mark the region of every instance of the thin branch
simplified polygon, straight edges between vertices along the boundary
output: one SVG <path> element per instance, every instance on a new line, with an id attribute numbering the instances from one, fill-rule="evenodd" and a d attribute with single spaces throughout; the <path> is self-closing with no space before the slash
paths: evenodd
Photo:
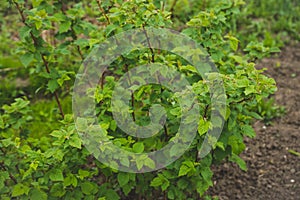
<path id="1" fill-rule="evenodd" d="M 154 63 L 155 61 L 155 56 L 154 51 L 151 45 L 149 37 L 147 31 L 145 29 L 144 24 L 142 27 L 147 40 L 147 43 L 152 55 L 151 62 Z"/>
<path id="2" fill-rule="evenodd" d="M 171 6 L 170 11 L 172 13 L 173 13 L 178 0 L 174 0 Z M 172 15 L 173 17 L 173 14 Z"/>
<path id="3" fill-rule="evenodd" d="M 6 167 L 5 167 L 3 162 L 1 162 L 0 165 L 3 170 L 8 172 L 10 179 L 13 180 L 13 181 L 16 185 L 18 183 L 16 179 L 9 171 Z"/>
<path id="4" fill-rule="evenodd" d="M 70 28 L 71 29 L 72 37 L 73 41 L 76 41 L 78 38 L 75 31 L 73 27 L 73 21 Z M 76 45 L 77 50 L 79 55 L 80 55 L 82 62 L 84 59 L 84 57 L 79 45 Z M 64 6 L 65 4 L 61 1 L 60 1 L 62 5 L 61 10 L 64 15 L 67 16 L 66 12 L 65 11 Z"/>
<path id="5" fill-rule="evenodd" d="M 107 23 L 110 24 L 111 24 L 110 20 L 106 13 L 101 4 L 101 1 L 99 0 L 97 0 L 97 4 L 100 10 L 106 19 Z"/>
<path id="6" fill-rule="evenodd" d="M 26 22 L 26 18 L 22 10 L 17 2 L 14 2 L 15 5 L 21 17 L 21 19 L 24 25 L 30 28 L 30 27 Z M 58 107 L 60 111 L 61 116 L 64 118 L 64 113 L 60 102 L 59 97 L 56 91 L 54 93 L 55 99 L 57 103 Z M 50 74 L 49 64 L 48 63 L 46 59 L 45 60 L 45 55 L 43 53 L 39 52 L 43 61 L 44 67 L 45 65 L 46 72 Z M 39 47 L 37 39 L 33 34 L 32 31 L 30 31 L 30 35 L 33 41 L 35 47 L 37 48 Z"/>

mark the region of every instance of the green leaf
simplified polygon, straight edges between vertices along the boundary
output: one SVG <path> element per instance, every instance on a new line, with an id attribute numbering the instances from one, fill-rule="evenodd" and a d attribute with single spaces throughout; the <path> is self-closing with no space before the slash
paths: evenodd
<path id="1" fill-rule="evenodd" d="M 173 144 L 170 150 L 170 156 L 177 156 L 179 152 L 180 154 L 182 151 L 182 149 L 180 149 L 184 146 L 183 145 L 179 143 L 175 143 L 174 146 Z"/>
<path id="2" fill-rule="evenodd" d="M 40 19 L 36 19 L 34 23 L 37 30 L 39 30 L 42 26 L 42 21 Z"/>
<path id="3" fill-rule="evenodd" d="M 129 161 L 128 157 L 122 157 L 120 160 L 121 164 L 127 167 L 129 167 L 130 162 Z"/>
<path id="4" fill-rule="evenodd" d="M 13 187 L 12 193 L 12 197 L 15 197 L 20 196 L 24 194 L 28 195 L 28 193 L 30 189 L 30 188 L 20 183 L 19 183 Z"/>
<path id="5" fill-rule="evenodd" d="M 238 47 L 239 41 L 237 38 L 230 36 L 229 38 L 230 42 L 230 46 L 232 50 L 237 51 Z"/>
<path id="6" fill-rule="evenodd" d="M 207 168 L 202 168 L 201 171 L 201 175 L 205 181 L 205 182 L 209 183 L 210 186 L 214 185 L 212 183 L 212 179 L 213 173 L 209 167 L 205 167 Z"/>
<path id="7" fill-rule="evenodd" d="M 190 170 L 190 168 L 189 167 L 185 165 L 181 165 L 178 176 L 181 177 L 179 176 L 183 176 L 187 174 Z"/>
<path id="8" fill-rule="evenodd" d="M 87 178 L 90 174 L 90 172 L 85 170 L 79 169 L 78 173 L 79 175 L 79 177 L 82 181 L 86 176 Z"/>
<path id="9" fill-rule="evenodd" d="M 67 74 L 63 74 L 62 77 L 57 80 L 58 83 L 61 87 L 65 81 L 71 80 L 71 79 Z"/>
<path id="10" fill-rule="evenodd" d="M 183 179 L 179 179 L 179 181 L 177 183 L 178 188 L 182 190 L 186 189 L 188 187 L 189 183 L 187 180 Z"/>
<path id="11" fill-rule="evenodd" d="M 90 182 L 87 181 L 81 184 L 81 191 L 85 194 L 89 195 L 92 194 L 95 188 L 95 186 Z"/>
<path id="12" fill-rule="evenodd" d="M 144 159 L 140 157 L 139 156 L 136 160 L 137 169 L 139 170 L 143 167 L 144 161 Z"/>
<path id="13" fill-rule="evenodd" d="M 109 37 L 112 32 L 118 28 L 118 26 L 114 24 L 109 24 L 111 25 L 106 26 L 105 33 L 106 37 Z"/>
<path id="14" fill-rule="evenodd" d="M 56 183 L 51 187 L 50 192 L 50 194 L 55 197 L 62 197 L 65 193 L 66 192 L 62 184 L 58 183 Z"/>
<path id="15" fill-rule="evenodd" d="M 61 24 L 59 28 L 59 32 L 60 34 L 66 32 L 70 29 L 71 25 L 71 21 L 66 21 L 62 23 Z"/>
<path id="16" fill-rule="evenodd" d="M 192 171 L 195 171 L 194 165 L 192 161 L 188 160 L 186 161 L 184 161 L 181 166 L 179 172 L 178 176 L 182 176 L 187 174 L 188 173 Z"/>
<path id="17" fill-rule="evenodd" d="M 258 113 L 254 112 L 248 112 L 250 113 L 246 113 L 249 115 L 255 118 L 255 119 L 262 120 L 263 119 Z"/>
<path id="18" fill-rule="evenodd" d="M 129 181 L 129 174 L 127 173 L 120 172 L 119 174 L 118 172 L 117 178 L 120 186 L 122 187 L 128 183 Z"/>
<path id="19" fill-rule="evenodd" d="M 40 4 L 43 0 L 32 0 L 32 5 L 34 8 L 39 6 Z"/>
<path id="20" fill-rule="evenodd" d="M 164 191 L 170 186 L 170 182 L 167 180 L 165 180 L 161 186 L 162 191 Z"/>
<path id="21" fill-rule="evenodd" d="M 68 175 L 64 180 L 64 183 L 63 184 L 65 187 L 70 185 L 74 185 L 72 186 L 76 187 L 78 182 L 77 183 L 77 178 L 72 174 Z"/>
<path id="22" fill-rule="evenodd" d="M 210 122 L 209 121 L 205 121 L 201 116 L 198 127 L 198 132 L 200 136 L 205 135 L 203 134 L 207 133 L 208 130 L 210 126 Z"/>
<path id="23" fill-rule="evenodd" d="M 116 121 L 114 120 L 113 119 L 110 123 L 110 129 L 113 131 L 115 131 L 117 127 Z"/>
<path id="24" fill-rule="evenodd" d="M 30 200 L 47 200 L 48 198 L 48 196 L 44 191 L 34 188 L 30 191 Z"/>
<path id="25" fill-rule="evenodd" d="M 133 151 L 136 153 L 142 153 L 144 150 L 144 144 L 140 142 L 138 142 L 134 144 L 133 147 Z"/>
<path id="26" fill-rule="evenodd" d="M 256 91 L 253 85 L 248 86 L 245 90 L 244 93 L 247 95 L 254 93 L 256 93 Z"/>
<path id="27" fill-rule="evenodd" d="M 0 114 L 0 129 L 4 129 L 5 127 L 4 121 L 2 116 Z"/>
<path id="28" fill-rule="evenodd" d="M 62 137 L 63 133 L 57 130 L 54 130 L 50 135 L 54 137 L 58 138 Z"/>
<path id="29" fill-rule="evenodd" d="M 147 157 L 145 161 L 144 162 L 145 166 L 147 166 L 152 169 L 154 169 L 156 165 L 155 164 L 155 163 L 152 159 L 148 157 L 148 159 Z"/>
<path id="30" fill-rule="evenodd" d="M 63 174 L 61 169 L 52 169 L 50 172 L 49 178 L 53 181 L 63 181 L 64 179 Z"/>
<path id="31" fill-rule="evenodd" d="M 107 200 L 119 200 L 120 198 L 118 194 L 116 193 L 117 192 L 111 189 L 109 189 L 107 190 L 105 195 Z"/>
<path id="32" fill-rule="evenodd" d="M 29 37 L 30 36 L 31 28 L 27 27 L 29 26 L 24 26 L 20 29 L 19 33 L 21 40 L 23 40 L 24 41 L 26 37 Z"/>
<path id="33" fill-rule="evenodd" d="M 28 67 L 28 65 L 33 61 L 34 55 L 32 53 L 28 53 L 29 52 L 25 53 L 26 54 L 20 56 L 20 60 L 24 67 Z"/>
<path id="34" fill-rule="evenodd" d="M 169 190 L 167 194 L 168 198 L 171 199 L 175 199 L 175 195 L 173 190 Z"/>
<path id="35" fill-rule="evenodd" d="M 282 51 L 277 47 L 271 47 L 270 50 L 271 53 L 279 53 Z"/>
<path id="36" fill-rule="evenodd" d="M 74 135 L 70 138 L 69 143 L 69 145 L 73 147 L 77 147 L 75 148 L 81 149 L 82 141 L 78 136 L 79 135 Z"/>
<path id="37" fill-rule="evenodd" d="M 159 177 L 154 178 L 151 182 L 150 185 L 150 186 L 154 187 L 158 187 L 158 186 L 162 185 L 163 182 L 161 178 Z"/>
<path id="38" fill-rule="evenodd" d="M 247 171 L 247 166 L 244 160 L 239 157 L 238 155 L 234 154 L 233 154 L 229 157 L 229 161 L 231 161 L 237 163 L 238 165 L 242 170 Z"/>
<path id="39" fill-rule="evenodd" d="M 126 196 L 127 196 L 132 189 L 132 186 L 131 186 L 127 184 L 128 185 L 124 185 L 122 188 L 123 191 Z"/>
<path id="40" fill-rule="evenodd" d="M 253 127 L 249 125 L 246 125 L 242 126 L 243 135 L 245 135 L 251 138 L 255 137 L 256 135 L 256 134 L 253 128 L 251 128 Z"/>
<path id="41" fill-rule="evenodd" d="M 49 81 L 47 85 L 49 90 L 50 90 L 51 93 L 54 93 L 56 90 L 57 89 L 59 88 L 59 84 L 56 82 L 58 81 L 53 79 Z"/>
<path id="42" fill-rule="evenodd" d="M 299 156 L 300 158 L 300 153 L 296 151 L 292 150 L 288 150 L 289 153 L 295 155 L 295 156 Z"/>

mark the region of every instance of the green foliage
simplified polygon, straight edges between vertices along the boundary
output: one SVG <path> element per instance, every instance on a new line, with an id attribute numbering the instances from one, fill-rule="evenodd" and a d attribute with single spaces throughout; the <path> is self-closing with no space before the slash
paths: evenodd
<path id="1" fill-rule="evenodd" d="M 241 37 L 243 45 L 246 45 L 252 41 L 258 41 L 262 43 L 266 47 L 281 47 L 286 43 L 293 39 L 299 40 L 300 23 L 299 22 L 300 17 L 299 14 L 300 9 L 300 5 L 299 1 L 271 0 L 265 1 L 249 0 L 245 0 L 246 4 L 242 10 L 242 13 L 238 17 L 237 23 L 239 28 L 238 27 L 238 32 L 239 36 L 246 35 L 246 37 Z"/>
<path id="2" fill-rule="evenodd" d="M 269 98 L 271 99 L 264 99 L 257 105 L 258 107 L 258 112 L 259 114 L 262 118 L 265 124 L 266 123 L 268 125 L 272 123 L 272 119 L 279 117 L 285 114 L 285 109 L 283 106 L 279 106 L 274 103 L 275 99 L 273 98 Z"/>
<path id="3" fill-rule="evenodd" d="M 18 29 L 18 39 L 14 56 L 10 55 L 7 39 L 3 35 L 8 34 L 1 24 L 1 39 L 7 47 L 0 49 L 4 56 L 0 58 L 1 68 L 10 68 L 14 65 L 24 65 L 23 72 L 11 72 L 3 74 L 4 78 L 20 76 L 29 80 L 30 87 L 16 92 L 15 86 L 9 86 L 9 78 L 1 87 L 9 94 L 5 99 L 1 99 L 0 124 L 0 199 L 93 199 L 106 200 L 131 198 L 158 199 L 164 196 L 169 199 L 215 199 L 204 195 L 207 189 L 213 185 L 211 166 L 225 159 L 237 163 L 243 171 L 247 169 L 245 162 L 238 156 L 245 148 L 244 137 L 254 137 L 255 133 L 251 125 L 254 119 L 269 118 L 274 115 L 272 103 L 264 103 L 263 100 L 276 90 L 274 80 L 263 75 L 263 70 L 256 70 L 253 61 L 277 51 L 270 35 L 261 44 L 255 40 L 244 45 L 246 35 L 237 34 L 237 16 L 242 15 L 241 10 L 245 2 L 240 0 L 188 1 L 184 0 L 159 2 L 142 0 L 124 1 L 117 0 L 111 1 L 56 1 L 34 0 L 30 1 L 14 0 L 1 5 L 12 5 L 8 10 L 14 17 L 19 16 Z M 211 127 L 211 109 L 210 94 L 205 81 L 196 72 L 195 68 L 177 55 L 163 51 L 147 49 L 131 52 L 120 57 L 111 64 L 95 91 L 96 111 L 99 123 L 114 144 L 132 152 L 147 152 L 163 148 L 177 132 L 182 113 L 179 108 L 178 96 L 163 86 L 152 84 L 139 87 L 132 95 L 131 114 L 137 125 L 147 125 L 151 121 L 149 109 L 154 104 L 159 104 L 166 110 L 167 124 L 156 136 L 144 139 L 126 135 L 116 124 L 110 107 L 112 92 L 119 78 L 135 66 L 154 62 L 163 64 L 182 73 L 190 83 L 199 103 L 201 118 L 199 119 L 198 134 L 190 147 L 182 157 L 164 169 L 155 172 L 135 174 L 116 171 L 97 161 L 84 146 L 76 130 L 71 110 L 71 97 L 75 75 L 82 62 L 94 47 L 109 37 L 124 31 L 148 26 L 159 27 L 173 27 L 201 44 L 210 55 L 218 69 L 223 80 L 227 97 L 227 112 L 223 131 L 212 152 L 200 159 L 198 154 L 207 132 Z M 137 162 L 137 168 L 155 168 L 157 163 L 148 157 L 142 157 Z M 81 131 L 87 129 L 86 122 L 82 121 L 77 129 Z M 162 114 L 159 106 L 151 111 Z M 169 154 L 176 155 L 178 149 L 174 148 Z M 177 51 L 187 51 L 182 47 L 178 47 Z M 125 159 L 121 163 L 125 165 L 130 161 Z M 20 61 L 15 61 L 16 55 Z M 1 21 L 5 21 L 1 14 Z M 244 54 L 240 52 L 245 49 Z"/>

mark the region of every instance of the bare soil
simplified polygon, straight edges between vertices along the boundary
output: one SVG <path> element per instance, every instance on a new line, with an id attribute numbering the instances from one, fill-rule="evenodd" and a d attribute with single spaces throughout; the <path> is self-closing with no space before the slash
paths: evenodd
<path id="1" fill-rule="evenodd" d="M 300 44 L 294 44 L 288 47 L 285 47 L 279 55 L 263 60 L 257 65 L 257 68 L 267 68 L 266 74 L 276 80 L 278 89 L 274 97 L 277 104 L 285 106 L 286 110 L 286 115 L 274 120 L 272 126 L 267 126 L 261 122 L 256 122 L 254 125 L 257 135 L 255 139 L 246 139 L 247 148 L 241 156 L 246 162 L 248 166 L 248 171 L 244 172 L 238 168 L 235 164 L 227 163 L 214 167 L 214 186 L 209 190 L 209 194 L 216 196 L 221 200 L 300 200 L 300 157 L 289 152 L 289 149 L 300 153 Z"/>

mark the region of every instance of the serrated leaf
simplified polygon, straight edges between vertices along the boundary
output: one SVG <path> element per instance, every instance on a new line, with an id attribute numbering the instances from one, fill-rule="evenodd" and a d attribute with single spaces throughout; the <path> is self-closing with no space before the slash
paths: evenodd
<path id="1" fill-rule="evenodd" d="M 48 196 L 44 191 L 34 188 L 30 191 L 30 199 L 33 200 L 47 200 L 48 198 Z"/>
<path id="2" fill-rule="evenodd" d="M 30 188 L 20 183 L 19 183 L 13 187 L 12 193 L 12 197 L 16 197 L 20 196 L 24 194 L 28 195 L 28 193 L 30 189 Z"/>
<path id="3" fill-rule="evenodd" d="M 205 132 L 206 134 L 210 126 L 210 122 L 208 121 L 206 121 L 201 117 L 199 121 L 198 130 L 199 135 L 201 136 L 205 134 Z"/>
<path id="4" fill-rule="evenodd" d="M 240 168 L 245 171 L 247 171 L 247 166 L 244 160 L 237 155 L 236 154 L 232 154 L 229 158 L 230 161 L 237 163 Z"/>
<path id="5" fill-rule="evenodd" d="M 151 181 L 150 186 L 154 187 L 158 187 L 158 186 L 162 185 L 163 182 L 160 177 L 157 177 L 155 178 Z"/>
<path id="6" fill-rule="evenodd" d="M 169 187 L 170 183 L 168 180 L 165 180 L 161 186 L 162 191 L 164 191 Z"/>
<path id="7" fill-rule="evenodd" d="M 56 89 L 60 88 L 59 87 L 59 84 L 56 82 L 58 81 L 53 79 L 49 81 L 47 85 L 50 92 L 53 93 L 57 90 Z"/>
<path id="8" fill-rule="evenodd" d="M 63 185 L 66 187 L 66 186 L 73 185 L 75 188 L 77 185 L 77 178 L 72 174 L 69 175 L 65 178 L 64 179 Z"/>
<path id="9" fill-rule="evenodd" d="M 202 169 L 201 170 L 201 175 L 205 181 L 205 182 L 209 183 L 210 186 L 212 186 L 212 179 L 213 173 L 209 167 L 207 167 Z"/>
<path id="10" fill-rule="evenodd" d="M 71 25 L 71 21 L 66 21 L 62 23 L 61 24 L 59 28 L 59 33 L 63 33 L 68 31 L 70 29 Z"/>
<path id="11" fill-rule="evenodd" d="M 20 29 L 19 33 L 21 40 L 23 40 L 24 41 L 26 37 L 29 37 L 30 36 L 31 28 L 27 27 L 29 26 L 24 26 Z"/>
<path id="12" fill-rule="evenodd" d="M 139 170 L 143 167 L 144 161 L 143 159 L 139 158 L 137 158 L 136 161 L 137 169 Z"/>
<path id="13" fill-rule="evenodd" d="M 190 170 L 190 168 L 189 167 L 185 165 L 181 165 L 178 176 L 181 177 L 179 176 L 183 176 L 187 174 Z"/>
<path id="14" fill-rule="evenodd" d="M 230 46 L 232 50 L 237 51 L 238 47 L 239 41 L 237 38 L 230 36 L 232 37 L 229 37 L 230 42 Z"/>
<path id="15" fill-rule="evenodd" d="M 90 193 L 91 195 L 94 189 L 94 185 L 92 183 L 88 182 L 85 182 L 81 184 L 81 191 L 85 194 L 89 195 Z"/>
<path id="16" fill-rule="evenodd" d="M 248 113 L 248 114 L 256 119 L 261 120 L 263 119 L 259 114 L 254 112 L 252 112 Z"/>
<path id="17" fill-rule="evenodd" d="M 140 142 L 136 143 L 133 145 L 133 151 L 136 153 L 142 153 L 144 150 L 144 144 Z"/>
<path id="18" fill-rule="evenodd" d="M 54 137 L 58 138 L 62 137 L 63 133 L 57 130 L 54 130 L 50 135 Z"/>
<path id="19" fill-rule="evenodd" d="M 247 87 L 244 92 L 246 96 L 247 95 L 252 94 L 252 93 L 256 93 L 256 91 L 253 85 L 251 85 Z"/>
<path id="20" fill-rule="evenodd" d="M 124 157 L 120 159 L 121 164 L 127 167 L 129 167 L 130 162 L 129 161 L 128 157 Z"/>
<path id="21" fill-rule="evenodd" d="M 144 160 L 144 165 L 150 167 L 148 168 L 154 169 L 155 167 L 155 163 L 152 159 L 148 157 L 149 158 L 146 158 L 145 162 Z"/>
<path id="22" fill-rule="evenodd" d="M 89 176 L 90 174 L 90 172 L 85 170 L 79 169 L 78 173 L 81 180 L 85 179 L 84 178 Z"/>
<path id="23" fill-rule="evenodd" d="M 33 61 L 34 55 L 31 53 L 26 53 L 22 55 L 21 54 L 20 58 L 19 58 L 24 67 L 28 67 L 29 64 Z"/>
<path id="24" fill-rule="evenodd" d="M 253 128 L 249 125 L 244 125 L 243 127 L 242 125 L 243 135 L 249 136 L 248 137 L 252 138 L 256 136 L 256 134 Z"/>
<path id="25" fill-rule="evenodd" d="M 118 181 L 120 186 L 122 187 L 128 183 L 129 181 L 129 174 L 128 173 L 124 173 L 120 172 L 117 176 Z"/>
<path id="26" fill-rule="evenodd" d="M 5 127 L 4 121 L 2 116 L 0 114 L 0 129 L 4 129 Z"/>
<path id="27" fill-rule="evenodd" d="M 53 181 L 63 181 L 64 179 L 63 174 L 61 169 L 52 169 L 50 172 L 49 178 Z"/>
<path id="28" fill-rule="evenodd" d="M 62 184 L 56 183 L 51 187 L 50 192 L 50 194 L 55 197 L 62 197 L 65 193 L 66 192 Z"/>
<path id="29" fill-rule="evenodd" d="M 118 194 L 116 193 L 117 192 L 111 189 L 109 189 L 107 190 L 105 195 L 107 200 L 111 200 L 109 199 L 114 200 L 119 200 L 120 198 Z"/>
<path id="30" fill-rule="evenodd" d="M 82 141 L 77 135 L 75 137 L 75 135 L 71 137 L 69 141 L 69 145 L 73 147 L 75 147 L 79 149 L 81 149 Z"/>
<path id="31" fill-rule="evenodd" d="M 123 191 L 126 196 L 127 196 L 132 189 L 133 188 L 129 185 L 124 185 L 122 188 Z"/>

